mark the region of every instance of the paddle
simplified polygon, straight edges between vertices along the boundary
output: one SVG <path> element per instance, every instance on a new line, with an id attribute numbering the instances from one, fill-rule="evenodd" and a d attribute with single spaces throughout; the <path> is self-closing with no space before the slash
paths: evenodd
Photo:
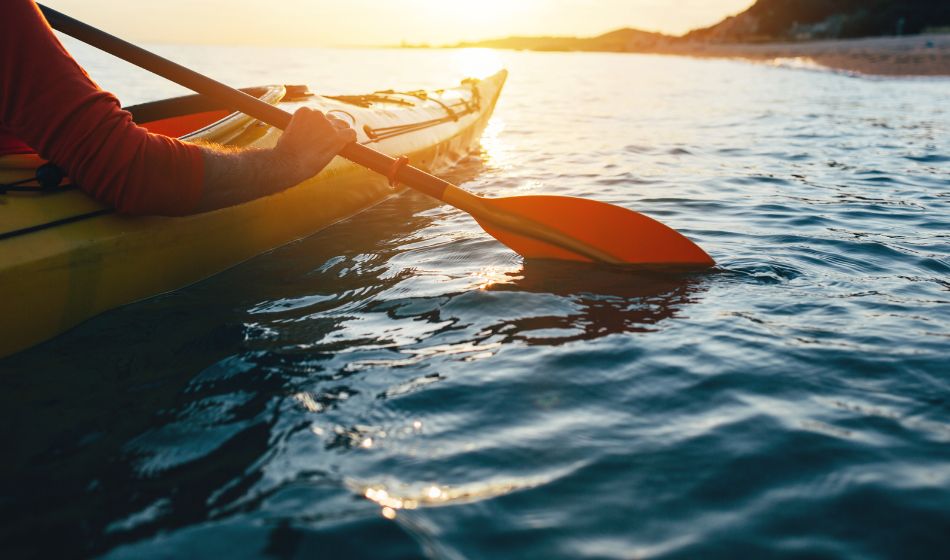
<path id="1" fill-rule="evenodd" d="M 659 222 L 636 212 L 601 202 L 571 197 L 537 195 L 490 199 L 477 196 L 412 166 L 400 164 L 398 160 L 360 144 L 351 144 L 340 153 L 343 157 L 471 214 L 489 234 L 525 257 L 531 259 L 558 259 L 612 263 L 677 265 L 693 267 L 710 267 L 715 263 L 704 251 L 678 232 Z M 42 12 L 53 28 L 215 100 L 280 129 L 286 128 L 292 116 L 287 112 L 40 4 Z"/>

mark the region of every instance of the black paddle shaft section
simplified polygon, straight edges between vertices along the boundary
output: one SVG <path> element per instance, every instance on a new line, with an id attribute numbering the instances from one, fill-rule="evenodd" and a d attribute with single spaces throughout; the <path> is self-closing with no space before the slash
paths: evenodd
<path id="1" fill-rule="evenodd" d="M 148 51 L 43 5 L 39 5 L 40 10 L 53 28 L 75 38 L 208 97 L 215 99 L 230 108 L 244 113 L 282 130 L 286 128 L 292 117 L 289 113 L 247 94 Z M 394 179 L 441 201 L 445 190 L 451 184 L 414 167 L 398 164 L 396 159 L 360 144 L 351 144 L 343 149 L 340 155 L 360 165 L 387 176 L 391 173 L 395 165 L 398 171 Z"/>

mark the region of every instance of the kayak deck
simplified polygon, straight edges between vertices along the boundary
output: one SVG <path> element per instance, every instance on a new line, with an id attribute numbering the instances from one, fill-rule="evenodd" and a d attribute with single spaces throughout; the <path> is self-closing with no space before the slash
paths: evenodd
<path id="1" fill-rule="evenodd" d="M 183 217 L 132 217 L 120 215 L 73 188 L 46 193 L 10 193 L 0 196 L 0 290 L 19 297 L 0 299 L 0 358 L 50 338 L 101 312 L 194 283 L 270 249 L 307 236 L 378 203 L 393 192 L 385 178 L 338 157 L 318 175 L 280 193 L 224 209 Z M 401 94 L 378 91 L 362 103 L 294 92 L 289 97 L 283 85 L 259 89 L 260 97 L 291 112 L 304 105 L 352 119 L 361 141 L 391 156 L 408 156 L 414 166 L 433 172 L 449 167 L 471 150 L 488 122 L 506 78 L 506 72 L 439 92 Z M 244 147 L 273 147 L 281 132 L 236 112 L 181 137 Z M 199 107 L 177 115 L 159 102 L 131 108 L 133 114 L 170 133 L 180 126 L 192 127 L 221 116 L 220 107 Z M 34 155 L 0 157 L 0 183 L 30 176 L 41 161 Z"/>

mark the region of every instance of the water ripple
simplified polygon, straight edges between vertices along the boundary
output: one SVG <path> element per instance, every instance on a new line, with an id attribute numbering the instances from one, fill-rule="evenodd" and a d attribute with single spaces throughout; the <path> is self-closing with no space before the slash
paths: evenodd
<path id="1" fill-rule="evenodd" d="M 512 76 L 481 148 L 446 176 L 485 197 L 541 193 L 597 198 L 659 218 L 707 248 L 719 265 L 706 273 L 686 274 L 523 260 L 490 239 L 465 214 L 407 192 L 360 215 L 189 288 L 108 313 L 33 351 L 0 362 L 6 449 L 0 496 L 5 557 L 38 556 L 297 558 L 333 555 L 350 558 L 927 557 L 948 548 L 950 406 L 947 358 L 950 347 L 950 181 L 947 174 L 950 94 L 945 80 L 880 80 L 719 60 L 584 53 L 500 53 Z M 166 47 L 176 58 L 201 65 L 220 57 L 235 83 L 299 81 L 334 89 L 441 86 L 457 52 Z M 131 98 L 156 93 L 136 80 L 120 85 Z M 103 59 L 104 76 L 125 75 Z M 393 84 L 378 83 L 381 66 Z"/>

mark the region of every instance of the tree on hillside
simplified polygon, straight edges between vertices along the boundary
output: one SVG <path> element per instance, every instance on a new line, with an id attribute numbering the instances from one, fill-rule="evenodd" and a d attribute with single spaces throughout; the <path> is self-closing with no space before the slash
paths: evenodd
<path id="1" fill-rule="evenodd" d="M 950 1 L 944 0 L 758 0 L 754 5 L 744 12 L 708 28 L 691 31 L 684 38 L 695 40 L 719 42 L 736 42 L 786 40 L 818 38 L 839 38 L 920 33 L 928 27 L 950 25 Z"/>

